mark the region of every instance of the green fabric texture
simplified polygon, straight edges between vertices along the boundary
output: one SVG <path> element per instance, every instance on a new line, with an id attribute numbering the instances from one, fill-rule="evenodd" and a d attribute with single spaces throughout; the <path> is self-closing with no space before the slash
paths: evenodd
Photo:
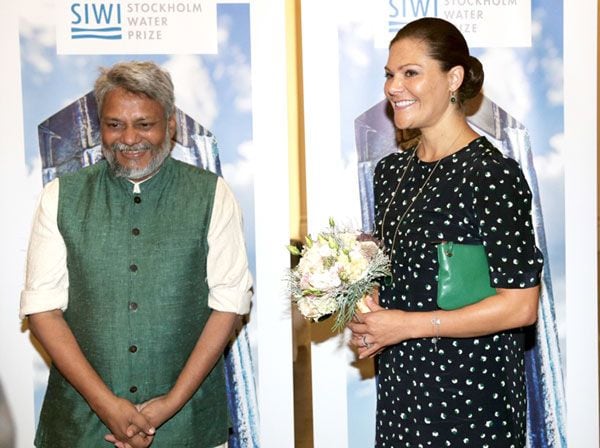
<path id="1" fill-rule="evenodd" d="M 105 161 L 61 178 L 58 215 L 59 229 L 66 243 L 69 278 L 69 304 L 64 316 L 87 358 L 108 386 L 117 395 L 137 404 L 166 393 L 171 389 L 196 343 L 209 316 L 206 263 L 208 227 L 210 223 L 217 177 L 213 174 L 168 158 L 157 174 L 142 184 L 140 194 L 133 194 L 133 185 L 125 179 L 114 177 Z M 227 441 L 228 419 L 223 362 L 222 358 L 195 394 L 177 414 L 158 429 L 152 447 L 214 447 Z M 111 446 L 102 439 L 109 432 L 82 398 L 56 369 L 52 368 L 36 438 L 37 447 L 94 447 Z"/>

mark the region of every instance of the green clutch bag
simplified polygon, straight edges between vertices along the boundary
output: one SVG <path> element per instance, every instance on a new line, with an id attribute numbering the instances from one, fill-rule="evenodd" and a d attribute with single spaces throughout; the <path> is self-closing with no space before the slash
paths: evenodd
<path id="1" fill-rule="evenodd" d="M 496 290 L 490 286 L 489 266 L 483 245 L 461 244 L 450 242 L 442 242 L 437 247 L 438 263 L 439 267 L 438 279 L 437 303 L 440 309 L 449 310 L 457 309 L 477 302 L 485 298 L 496 294 Z"/>

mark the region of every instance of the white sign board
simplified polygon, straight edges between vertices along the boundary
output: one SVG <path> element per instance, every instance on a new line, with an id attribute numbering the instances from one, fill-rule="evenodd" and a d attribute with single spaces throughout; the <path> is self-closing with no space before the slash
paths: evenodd
<path id="1" fill-rule="evenodd" d="M 215 0 L 165 0 L 151 1 L 129 0 L 92 0 L 84 1 L 62 0 L 58 3 L 56 20 L 57 54 L 217 54 L 217 17 Z"/>
<path id="2" fill-rule="evenodd" d="M 375 26 L 377 48 L 386 48 L 396 32 L 408 23 L 422 17 L 438 17 L 451 22 L 458 27 L 465 37 L 470 48 L 501 47 L 530 47 L 532 30 L 531 23 L 531 0 L 389 0 L 379 2 L 378 12 L 379 18 Z"/>

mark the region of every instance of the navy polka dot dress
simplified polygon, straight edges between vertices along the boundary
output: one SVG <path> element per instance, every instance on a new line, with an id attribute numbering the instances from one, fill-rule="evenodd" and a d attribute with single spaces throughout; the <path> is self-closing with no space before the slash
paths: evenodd
<path id="1" fill-rule="evenodd" d="M 424 162 L 414 156 L 399 187 L 398 183 L 414 149 L 391 154 L 380 161 L 376 167 L 374 180 L 376 232 L 392 253 L 393 281 L 380 289 L 380 302 L 383 307 L 411 311 L 436 310 L 437 243 L 442 240 L 463 243 L 483 243 L 487 251 L 492 286 L 502 288 L 527 288 L 538 284 L 543 261 L 540 251 L 536 248 L 531 218 L 531 192 L 516 161 L 505 157 L 484 137 L 479 137 L 464 148 L 441 160 L 432 174 L 436 162 Z M 409 340 L 386 349 L 377 358 L 377 394 L 376 447 L 461 447 L 518 448 L 526 446 L 526 397 L 524 373 L 524 334 L 519 329 L 482 337 L 462 339 L 443 338 L 434 345 L 431 339 Z M 398 225 L 410 201 L 429 176 L 429 182 Z"/>

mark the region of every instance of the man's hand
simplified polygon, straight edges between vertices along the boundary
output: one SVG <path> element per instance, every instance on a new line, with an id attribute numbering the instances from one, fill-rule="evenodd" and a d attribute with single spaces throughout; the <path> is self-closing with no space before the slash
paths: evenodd
<path id="1" fill-rule="evenodd" d="M 167 395 L 163 395 L 152 399 L 140 404 L 135 405 L 136 412 L 140 413 L 154 428 L 157 428 L 170 418 L 176 410 L 169 401 Z M 109 434 L 105 438 L 108 442 L 112 443 L 118 448 L 131 448 L 146 447 L 150 445 L 153 441 L 154 436 L 151 436 L 140 430 L 140 428 L 136 423 L 132 423 L 127 428 L 125 432 L 129 439 L 121 439 L 116 437 L 115 433 Z M 136 434 L 131 437 L 130 434 Z"/>
<path id="2" fill-rule="evenodd" d="M 171 401 L 168 395 L 165 395 L 156 397 L 141 404 L 136 405 L 137 410 L 141 412 L 155 427 L 158 427 L 170 418 L 179 409 Z"/>
<path id="3" fill-rule="evenodd" d="M 116 439 L 116 437 L 112 434 L 105 436 L 105 440 L 109 442 L 114 444 L 116 448 L 145 448 L 152 444 L 155 436 L 148 436 L 143 433 L 137 433 L 134 437 L 130 438 L 127 442 L 123 442 Z"/>
<path id="4" fill-rule="evenodd" d="M 100 406 L 97 411 L 98 417 L 104 422 L 111 432 L 105 439 L 120 448 L 130 448 L 147 447 L 152 443 L 155 432 L 155 426 L 143 415 L 138 410 L 133 404 L 122 398 L 116 397 L 105 405 Z"/>

